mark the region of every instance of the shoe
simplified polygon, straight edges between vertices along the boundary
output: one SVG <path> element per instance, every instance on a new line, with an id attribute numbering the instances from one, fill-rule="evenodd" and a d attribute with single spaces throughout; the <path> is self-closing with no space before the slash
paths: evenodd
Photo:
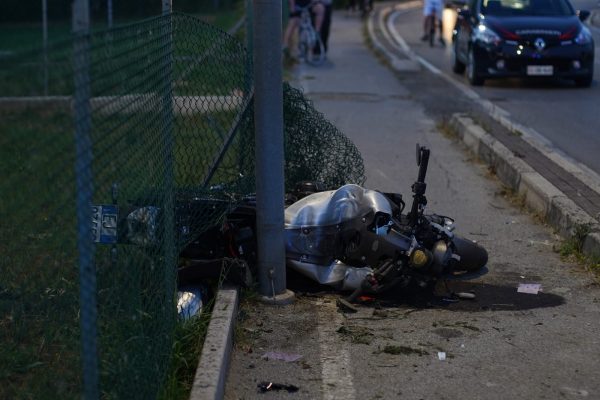
<path id="1" fill-rule="evenodd" d="M 443 47 L 447 46 L 446 45 L 446 43 L 444 39 L 440 37 L 439 40 L 440 45 Z"/>
<path id="2" fill-rule="evenodd" d="M 421 38 L 421 41 L 427 41 L 429 39 L 429 35 L 428 34 L 424 34 Z"/>

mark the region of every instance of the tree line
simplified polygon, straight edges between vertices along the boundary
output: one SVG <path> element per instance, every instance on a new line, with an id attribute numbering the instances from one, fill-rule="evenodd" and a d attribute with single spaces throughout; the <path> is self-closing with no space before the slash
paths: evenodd
<path id="1" fill-rule="evenodd" d="M 0 23 L 22 23 L 31 22 L 36 23 L 42 20 L 42 0 L 0 0 Z M 162 0 L 112 0 L 113 12 L 114 17 L 120 19 L 141 18 L 159 15 L 162 7 Z M 173 0 L 173 7 L 175 11 L 190 13 L 207 13 L 231 8 L 232 4 L 242 0 Z M 71 17 L 72 0 L 47 0 L 48 21 L 68 21 Z M 108 0 L 89 0 L 92 19 L 106 20 Z"/>

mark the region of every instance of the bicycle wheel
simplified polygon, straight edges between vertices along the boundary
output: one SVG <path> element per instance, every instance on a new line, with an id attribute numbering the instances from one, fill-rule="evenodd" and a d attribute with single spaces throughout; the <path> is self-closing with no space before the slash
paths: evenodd
<path id="1" fill-rule="evenodd" d="M 299 33 L 298 42 L 298 58 L 301 60 L 307 60 L 310 46 L 310 32 L 309 32 L 305 29 L 301 29 Z"/>
<path id="2" fill-rule="evenodd" d="M 310 43 L 311 43 L 308 49 L 306 56 L 306 60 L 310 65 L 317 66 L 321 65 L 325 60 L 325 50 L 323 42 L 319 35 L 316 34 L 316 32 L 313 32 L 313 37 Z"/>

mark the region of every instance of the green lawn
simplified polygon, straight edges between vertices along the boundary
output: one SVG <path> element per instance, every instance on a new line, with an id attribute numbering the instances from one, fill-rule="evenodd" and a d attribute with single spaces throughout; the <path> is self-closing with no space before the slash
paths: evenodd
<path id="1" fill-rule="evenodd" d="M 0 106 L 0 172 L 5 178 L 0 181 L 0 192 L 6 194 L 0 206 L 0 296 L 0 398 L 78 398 L 81 388 L 79 305 L 79 284 L 76 245 L 74 166 L 75 156 L 72 115 L 68 109 L 46 105 L 40 107 Z M 129 245 L 119 245 L 117 261 L 113 262 L 109 248 L 98 246 L 96 254 L 102 389 L 106 398 L 152 397 L 157 391 L 177 392 L 176 382 L 185 382 L 176 372 L 165 376 L 173 346 L 181 346 L 180 341 L 201 340 L 201 335 L 191 339 L 189 328 L 182 327 L 175 330 L 174 307 L 175 274 L 173 261 L 171 272 L 165 266 L 164 252 L 159 248 L 144 249 Z M 163 191 L 171 185 L 165 181 L 165 158 L 161 111 L 156 103 L 146 112 L 116 113 L 109 117 L 98 115 L 93 118 L 91 135 L 94 146 L 94 203 L 110 203 L 112 185 L 117 182 L 119 189 L 119 204 L 123 207 L 142 198 L 150 204 L 161 206 Z M 237 113 L 230 111 L 176 117 L 174 122 L 174 178 L 178 186 L 189 188 L 200 185 Z M 215 179 L 219 181 L 236 179 L 239 172 L 241 135 L 226 154 Z M 217 218 L 217 214 L 196 215 L 200 221 Z M 182 371 L 182 366 L 174 365 L 172 371 Z"/>

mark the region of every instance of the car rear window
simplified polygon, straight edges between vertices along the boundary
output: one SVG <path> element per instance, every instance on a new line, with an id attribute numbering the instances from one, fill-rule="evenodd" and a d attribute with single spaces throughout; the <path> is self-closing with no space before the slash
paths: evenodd
<path id="1" fill-rule="evenodd" d="M 567 16 L 574 15 L 574 11 L 567 0 L 482 0 L 481 7 L 481 13 L 485 15 L 500 16 Z"/>

